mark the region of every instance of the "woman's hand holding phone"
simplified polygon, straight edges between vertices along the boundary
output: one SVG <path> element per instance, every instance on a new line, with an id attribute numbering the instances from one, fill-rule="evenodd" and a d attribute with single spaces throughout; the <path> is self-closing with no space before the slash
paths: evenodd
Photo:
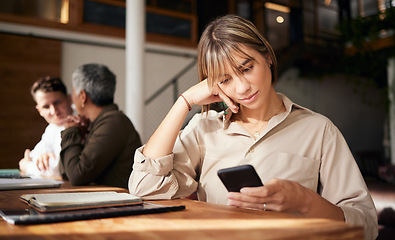
<path id="1" fill-rule="evenodd" d="M 289 213 L 298 213 L 302 215 L 308 215 L 309 210 L 311 205 L 316 201 L 318 194 L 294 181 L 279 179 L 271 179 L 270 181 L 266 182 L 264 186 L 260 187 L 246 187 L 241 189 L 239 193 L 232 192 L 228 194 L 229 205 L 244 208 L 248 208 L 264 210 L 270 210 Z"/>
<path id="2" fill-rule="evenodd" d="M 294 181 L 278 179 L 273 179 L 268 182 L 264 186 L 252 165 L 243 165 L 234 167 L 222 169 L 218 171 L 218 175 L 221 180 L 229 192 L 229 205 L 245 208 L 250 208 L 264 210 L 273 210 L 281 212 L 296 212 L 303 213 L 308 207 L 306 199 L 313 199 L 306 196 L 314 197 L 314 193 L 309 189 L 306 188 Z"/>

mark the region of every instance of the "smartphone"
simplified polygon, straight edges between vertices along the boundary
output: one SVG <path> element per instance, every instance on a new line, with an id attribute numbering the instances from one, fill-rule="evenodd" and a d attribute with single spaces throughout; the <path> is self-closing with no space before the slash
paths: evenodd
<path id="1" fill-rule="evenodd" d="M 244 187 L 254 187 L 263 186 L 262 182 L 259 176 L 252 165 L 242 165 L 240 166 L 232 167 L 218 170 L 217 174 L 229 192 L 240 192 L 240 189 Z"/>

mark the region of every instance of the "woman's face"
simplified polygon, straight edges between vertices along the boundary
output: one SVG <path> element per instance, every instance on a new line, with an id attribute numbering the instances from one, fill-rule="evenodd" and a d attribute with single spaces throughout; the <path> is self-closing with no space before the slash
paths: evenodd
<path id="1" fill-rule="evenodd" d="M 239 68 L 242 74 L 236 74 L 232 68 L 228 65 L 226 68 L 226 75 L 218 83 L 219 88 L 229 97 L 235 102 L 240 104 L 242 106 L 252 109 L 257 109 L 267 102 L 271 88 L 272 77 L 269 60 L 267 59 L 254 49 L 248 48 L 243 48 L 244 51 L 255 60 L 247 60 L 241 57 L 236 57 L 236 59 L 240 64 Z"/>

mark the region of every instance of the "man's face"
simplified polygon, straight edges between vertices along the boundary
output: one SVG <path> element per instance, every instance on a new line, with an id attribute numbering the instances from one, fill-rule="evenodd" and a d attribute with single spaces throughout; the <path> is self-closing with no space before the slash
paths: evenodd
<path id="1" fill-rule="evenodd" d="M 45 92 L 39 90 L 35 94 L 35 99 L 37 104 L 36 108 L 41 116 L 49 123 L 51 123 L 60 126 L 64 125 L 68 115 L 72 114 L 71 103 L 70 97 L 59 91 L 45 93 Z"/>

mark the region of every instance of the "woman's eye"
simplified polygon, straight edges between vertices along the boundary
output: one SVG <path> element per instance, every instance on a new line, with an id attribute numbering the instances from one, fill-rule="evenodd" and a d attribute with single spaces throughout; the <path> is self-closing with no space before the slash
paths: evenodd
<path id="1" fill-rule="evenodd" d="M 220 84 L 224 84 L 228 82 L 229 80 L 229 78 L 225 79 L 220 82 Z"/>
<path id="2" fill-rule="evenodd" d="M 227 79 L 221 81 L 220 84 L 223 84 L 228 82 L 229 81 L 228 77 Z"/>
<path id="3" fill-rule="evenodd" d="M 242 73 L 245 73 L 249 71 L 253 68 L 252 64 L 251 66 L 246 67 L 242 69 Z"/>

